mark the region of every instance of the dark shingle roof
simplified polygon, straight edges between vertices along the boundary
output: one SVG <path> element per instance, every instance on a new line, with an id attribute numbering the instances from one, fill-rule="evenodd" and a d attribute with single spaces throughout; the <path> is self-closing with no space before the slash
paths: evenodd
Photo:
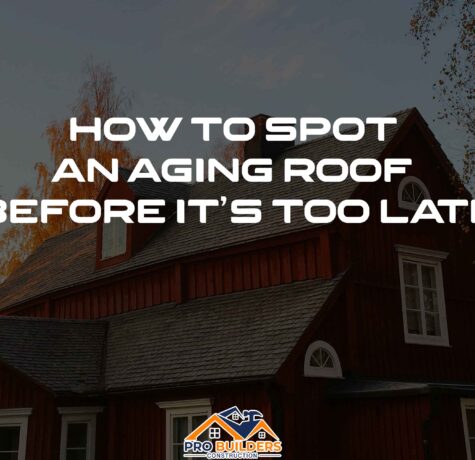
<path id="1" fill-rule="evenodd" d="M 167 304 L 96 321 L 46 320 L 31 318 L 0 317 L 0 360 L 21 372 L 55 393 L 96 393 L 100 390 L 112 391 L 185 386 L 268 378 L 276 373 L 305 330 L 318 313 L 341 278 L 330 280 L 313 280 L 195 300 L 181 305 Z"/>
<path id="2" fill-rule="evenodd" d="M 318 182 L 308 183 L 301 181 L 286 183 L 282 180 L 285 158 L 309 158 L 315 161 L 327 157 L 343 158 L 349 161 L 358 158 L 378 158 L 412 111 L 412 109 L 395 114 L 399 124 L 387 126 L 385 142 L 377 141 L 376 126 L 367 126 L 365 138 L 358 142 L 341 142 L 330 136 L 295 146 L 284 151 L 274 162 L 274 182 L 258 184 L 243 182 L 236 184 L 219 177 L 215 183 L 198 183 L 187 188 L 190 198 L 218 198 L 225 195 L 229 202 L 236 198 L 261 198 L 263 202 L 263 220 L 258 224 L 231 224 L 228 210 L 221 207 L 209 209 L 208 224 L 200 224 L 194 215 L 188 216 L 186 224 L 179 224 L 172 219 L 162 226 L 146 246 L 124 263 L 100 270 L 95 269 L 95 248 L 96 225 L 85 226 L 46 241 L 23 265 L 0 286 L 0 309 L 18 304 L 45 294 L 92 281 L 137 268 L 195 254 L 208 252 L 222 248 L 305 229 L 316 225 L 306 221 L 302 213 L 296 213 L 291 224 L 282 225 L 282 210 L 270 206 L 272 199 L 283 198 L 298 198 L 304 200 L 316 198 L 329 199 L 337 203 L 350 197 L 358 185 L 350 180 L 344 182 L 328 184 Z M 147 183 L 147 189 L 153 185 Z M 163 184 L 157 184 L 161 190 Z"/>
<path id="3" fill-rule="evenodd" d="M 107 323 L 103 321 L 73 321 L 1 316 L 0 321 L 0 360 L 9 366 L 19 371 L 43 386 L 56 393 L 89 393 L 102 389 L 103 352 L 105 344 Z"/>
<path id="4" fill-rule="evenodd" d="M 269 377 L 276 373 L 311 321 L 318 313 L 340 278 L 331 281 L 315 280 L 201 299 L 181 305 L 166 305 L 135 313 L 111 317 L 107 349 L 106 386 L 108 390 L 127 388 L 156 387 L 184 385 Z"/>

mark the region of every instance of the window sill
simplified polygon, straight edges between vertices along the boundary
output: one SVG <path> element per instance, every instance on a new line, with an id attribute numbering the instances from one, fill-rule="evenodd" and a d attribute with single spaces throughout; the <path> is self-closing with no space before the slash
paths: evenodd
<path id="1" fill-rule="evenodd" d="M 442 338 L 420 337 L 418 336 L 405 336 L 405 343 L 409 345 L 434 346 L 448 348 L 452 348 L 447 338 Z"/>

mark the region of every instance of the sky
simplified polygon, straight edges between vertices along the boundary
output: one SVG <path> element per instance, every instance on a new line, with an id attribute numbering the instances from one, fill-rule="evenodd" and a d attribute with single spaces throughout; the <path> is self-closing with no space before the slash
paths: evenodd
<path id="1" fill-rule="evenodd" d="M 43 132 L 51 121 L 68 118 L 83 78 L 81 71 L 87 58 L 110 65 L 120 86 L 131 94 L 133 103 L 128 116 L 180 116 L 187 119 L 193 116 L 251 116 L 260 112 L 275 116 L 320 116 L 332 119 L 343 116 L 383 116 L 408 107 L 418 107 L 456 167 L 460 167 L 464 142 L 463 133 L 435 119 L 440 103 L 434 99 L 433 83 L 437 80 L 452 38 L 450 30 L 436 39 L 429 61 L 423 63 L 421 46 L 409 33 L 409 21 L 417 0 L 361 0 L 308 1 L 290 2 L 283 0 L 106 0 L 73 2 L 53 0 L 2 2 L 0 9 L 0 157 L 0 196 L 9 200 L 21 184 L 34 184 L 34 164 L 49 159 L 49 148 Z M 134 152 L 158 162 L 169 156 L 205 156 L 213 146 L 199 143 L 199 132 L 190 131 L 168 144 L 133 141 L 131 147 Z"/>

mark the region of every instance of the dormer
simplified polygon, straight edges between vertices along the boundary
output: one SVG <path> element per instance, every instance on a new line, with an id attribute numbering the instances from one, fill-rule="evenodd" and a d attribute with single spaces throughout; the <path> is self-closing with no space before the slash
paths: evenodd
<path id="1" fill-rule="evenodd" d="M 127 224 L 121 219 L 115 219 L 106 224 L 102 219 L 98 223 L 97 228 L 96 251 L 96 268 L 100 269 L 119 264 L 127 260 L 144 247 L 159 228 L 161 224 L 147 224 L 139 223 Z M 139 179 L 134 182 L 128 182 L 131 171 L 121 168 L 119 172 L 119 182 L 106 182 L 98 198 L 101 204 L 107 199 L 122 199 L 136 203 L 141 199 L 165 199 L 166 205 L 163 216 L 168 217 L 175 212 L 177 199 L 187 197 L 189 185 L 171 183 L 155 182 L 151 179 Z M 133 218 L 135 223 L 137 218 Z"/>

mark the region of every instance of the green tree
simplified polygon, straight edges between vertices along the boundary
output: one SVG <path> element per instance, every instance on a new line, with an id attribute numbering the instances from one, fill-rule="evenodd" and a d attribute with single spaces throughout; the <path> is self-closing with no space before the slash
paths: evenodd
<path id="1" fill-rule="evenodd" d="M 454 122 L 467 132 L 467 141 L 465 146 L 464 165 L 462 176 L 464 183 L 470 187 L 473 183 L 475 168 L 475 57 L 474 49 L 475 39 L 475 0 L 420 0 L 414 12 L 410 25 L 411 34 L 422 43 L 424 60 L 428 58 L 431 51 L 433 40 L 440 32 L 454 26 L 456 33 L 456 37 L 448 52 L 446 61 L 441 71 L 440 77 L 434 84 L 436 95 L 442 105 L 437 117 L 448 122 Z"/>

